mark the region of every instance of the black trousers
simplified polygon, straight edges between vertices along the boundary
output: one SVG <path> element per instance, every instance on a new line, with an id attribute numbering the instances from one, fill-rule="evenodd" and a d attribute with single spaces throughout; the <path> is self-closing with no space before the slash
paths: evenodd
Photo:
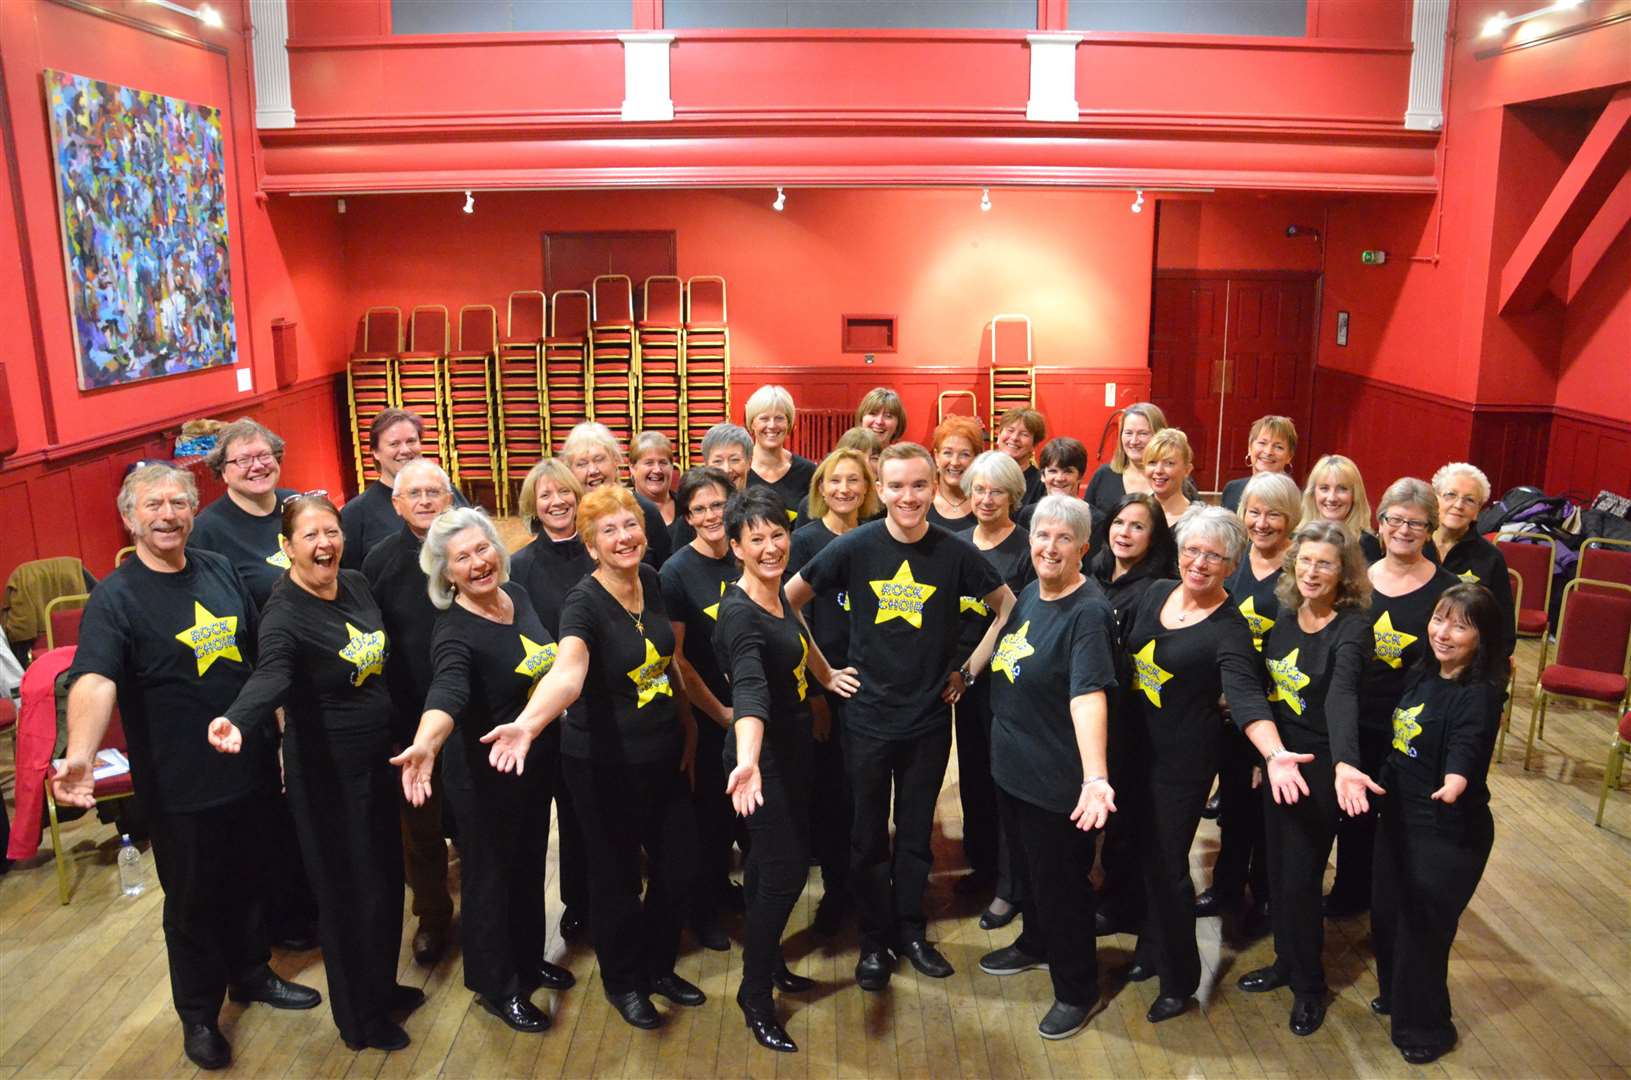
<path id="1" fill-rule="evenodd" d="M 565 756 L 557 753 L 555 757 L 555 776 L 552 786 L 557 826 L 559 870 L 558 887 L 563 908 L 575 909 L 579 914 L 587 914 L 589 901 L 588 866 L 581 829 L 565 776 Z"/>
<path id="2" fill-rule="evenodd" d="M 564 769 L 583 833 L 588 858 L 593 938 L 606 994 L 615 995 L 649 988 L 649 979 L 673 972 L 681 927 L 689 915 L 689 905 L 696 885 L 697 839 L 689 788 L 676 760 L 638 765 L 567 757 Z M 641 895 L 641 854 L 644 850 L 650 877 L 642 905 Z"/>
<path id="3" fill-rule="evenodd" d="M 269 792 L 246 796 L 228 804 L 194 812 L 152 814 L 151 840 L 158 878 L 165 893 L 162 921 L 165 934 L 173 1002 L 183 1023 L 217 1023 L 228 982 L 240 980 L 267 963 L 269 955 L 265 905 L 268 892 L 269 865 L 266 857 L 277 796 Z"/>
<path id="4" fill-rule="evenodd" d="M 534 972 L 544 953 L 546 936 L 545 895 L 549 833 L 549 802 L 556 765 L 547 744 L 534 743 L 521 775 L 494 773 L 484 759 L 467 767 L 461 733 L 456 732 L 445 748 L 448 799 L 458 823 L 461 864 L 461 932 L 466 987 L 479 995 L 500 999 L 531 990 L 535 984 Z"/>
<path id="5" fill-rule="evenodd" d="M 1132 794 L 1140 829 L 1141 864 L 1146 898 L 1146 913 L 1135 956 L 1138 961 L 1154 966 L 1160 977 L 1160 995 L 1184 998 L 1193 995 L 1199 984 L 1201 968 L 1196 936 L 1195 894 L 1188 858 L 1215 772 L 1216 751 L 1206 754 L 1212 766 L 1197 771 L 1163 772 L 1161 762 L 1152 763 L 1152 773 L 1134 786 Z"/>
<path id="6" fill-rule="evenodd" d="M 1219 779 L 1220 811 L 1219 815 L 1220 847 L 1213 867 L 1212 890 L 1230 904 L 1241 899 L 1249 882 L 1254 902 L 1268 899 L 1270 889 L 1264 852 L 1264 806 L 1260 793 L 1251 787 L 1252 771 L 1262 765 L 1262 758 L 1245 734 L 1234 723 L 1226 723 Z"/>
<path id="7" fill-rule="evenodd" d="M 445 774 L 439 756 L 433 768 L 430 796 L 417 808 L 402 797 L 397 783 L 403 871 L 412 895 L 412 912 L 422 925 L 445 929 L 451 924 L 454 907 L 448 884 L 448 855 L 443 816 Z"/>
<path id="8" fill-rule="evenodd" d="M 1275 950 L 1275 967 L 1286 976 L 1296 996 L 1324 996 L 1327 990 L 1322 957 L 1324 938 L 1322 899 L 1324 873 L 1341 815 L 1334 790 L 1334 768 L 1328 744 L 1317 740 L 1299 741 L 1290 728 L 1281 728 L 1287 749 L 1314 754 L 1314 760 L 1299 767 L 1311 793 L 1294 804 L 1276 804 L 1268 783 L 1263 784 L 1259 799 L 1265 823 L 1265 851 Z"/>
<path id="9" fill-rule="evenodd" d="M 820 864 L 824 895 L 845 896 L 849 890 L 850 843 L 853 815 L 853 802 L 844 755 L 844 700 L 832 694 L 825 699 L 831 716 L 830 734 L 827 741 L 813 743 L 811 762 L 811 841 L 814 857 Z"/>
<path id="10" fill-rule="evenodd" d="M 751 841 L 746 863 L 744 886 L 747 906 L 740 1001 L 766 1008 L 772 1004 L 772 978 L 781 958 L 781 936 L 808 879 L 810 854 L 810 761 L 778 759 L 773 766 L 761 769 L 764 804 L 745 818 Z"/>
<path id="11" fill-rule="evenodd" d="M 851 730 L 847 734 L 846 755 L 854 801 L 851 846 L 851 875 L 857 903 L 862 954 L 925 938 L 926 928 L 923 899 L 933 862 L 931 844 L 934 810 L 949 758 L 952 732 L 949 723 L 917 738 L 897 740 L 879 739 Z M 895 834 L 892 850 L 889 832 L 892 791 Z"/>
<path id="12" fill-rule="evenodd" d="M 1372 894 L 1372 873 L 1377 822 L 1377 802 L 1373 798 L 1369 812 L 1355 817 L 1343 816 L 1338 828 L 1336 868 L 1331 894 L 1343 906 L 1363 908 L 1369 904 Z M 1359 730 L 1360 767 L 1368 776 L 1376 777 L 1388 751 L 1391 740 L 1391 720 L 1386 728 L 1362 721 Z"/>
<path id="13" fill-rule="evenodd" d="M 1066 813 L 1047 810 L 1015 796 L 999 786 L 997 791 L 1016 864 L 1027 897 L 1022 932 L 1015 945 L 1028 955 L 1047 960 L 1056 1000 L 1081 1008 L 1090 1008 L 1099 998 L 1094 922 L 1095 898 L 1087 878 L 1093 850 L 1093 834 L 1079 830 Z"/>
<path id="14" fill-rule="evenodd" d="M 269 805 L 268 841 L 263 857 L 272 865 L 268 872 L 269 893 L 267 907 L 267 919 L 271 938 L 275 940 L 306 935 L 318 919 L 317 901 L 307 875 L 287 791 L 277 793 Z"/>
<path id="15" fill-rule="evenodd" d="M 345 734 L 299 728 L 292 722 L 285 733 L 284 754 L 288 799 L 307 872 L 317 901 L 319 932 L 328 984 L 328 999 L 337 1028 L 345 1040 L 364 1042 L 370 1024 L 385 1019 L 395 981 L 402 928 L 404 881 L 399 842 L 401 790 L 399 771 L 388 764 L 392 736 L 385 726 L 372 733 Z"/>
<path id="16" fill-rule="evenodd" d="M 1478 885 L 1493 844 L 1493 822 L 1487 805 L 1441 805 L 1394 774 L 1379 780 L 1390 792 L 1381 799 L 1375 854 L 1372 929 L 1381 994 L 1391 1001 L 1392 1040 L 1397 1047 L 1443 1050 L 1453 1046 L 1457 1038 L 1447 981 L 1449 957 L 1459 922 Z"/>
<path id="17" fill-rule="evenodd" d="M 1111 815 L 1101 835 L 1099 858 L 1102 875 L 1097 895 L 1098 905 L 1115 924 L 1126 926 L 1142 926 L 1146 910 L 1139 843 L 1140 830 L 1137 798 L 1119 799 L 1117 812 Z M 1136 705 L 1125 701 L 1125 695 L 1118 695 L 1112 708 L 1107 743 L 1107 760 L 1110 782 L 1116 792 L 1132 792 L 1134 782 L 1142 782 L 1143 768 L 1132 725 L 1141 724 Z"/>
<path id="18" fill-rule="evenodd" d="M 1002 808 L 991 772 L 990 737 L 993 718 L 989 682 L 979 681 L 953 709 L 959 776 L 959 792 L 963 816 L 963 847 L 970 866 L 976 873 L 994 876 L 994 896 L 1017 903 L 1022 900 L 1016 879 L 1006 825 L 1001 821 Z"/>
<path id="19" fill-rule="evenodd" d="M 695 783 L 689 794 L 694 815 L 697 844 L 696 892 L 690 910 L 691 923 L 699 927 L 711 926 L 716 921 L 721 890 L 729 879 L 732 845 L 737 837 L 738 823 L 729 798 L 725 794 L 726 777 L 722 758 L 727 732 L 717 723 L 698 713 L 696 718 L 698 733 L 695 762 Z"/>

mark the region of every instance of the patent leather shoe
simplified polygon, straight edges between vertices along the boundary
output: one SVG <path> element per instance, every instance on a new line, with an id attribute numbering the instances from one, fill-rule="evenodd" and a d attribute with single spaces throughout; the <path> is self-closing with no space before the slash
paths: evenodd
<path id="1" fill-rule="evenodd" d="M 879 992 L 887 988 L 894 969 L 894 959 L 887 950 L 876 950 L 862 955 L 855 969 L 856 981 L 862 990 L 870 992 Z"/>
<path id="2" fill-rule="evenodd" d="M 635 990 L 615 995 L 607 994 L 608 1001 L 618 1012 L 624 1021 L 631 1025 L 644 1030 L 652 1030 L 661 1026 L 661 1017 L 648 997 L 639 991 Z"/>
<path id="3" fill-rule="evenodd" d="M 651 979 L 649 987 L 650 992 L 658 995 L 677 1005 L 691 1007 L 702 1006 L 706 1001 L 706 996 L 702 990 L 674 973 L 671 972 Z"/>
<path id="4" fill-rule="evenodd" d="M 1205 918 L 1222 916 L 1231 909 L 1238 906 L 1238 899 L 1233 903 L 1229 902 L 1213 888 L 1207 888 L 1196 899 L 1194 909 L 1196 918 Z"/>
<path id="5" fill-rule="evenodd" d="M 268 967 L 264 965 L 243 980 L 229 987 L 228 996 L 235 1003 L 264 1003 L 274 1008 L 290 1010 L 304 1010 L 314 1008 L 322 1002 L 322 995 L 314 989 L 284 980 Z"/>
<path id="6" fill-rule="evenodd" d="M 776 1016 L 773 1008 L 769 1009 L 751 1006 L 745 1003 L 739 1003 L 743 1013 L 746 1025 L 760 1045 L 770 1050 L 783 1053 L 797 1053 L 798 1048 Z"/>
<path id="7" fill-rule="evenodd" d="M 1289 1019 L 1289 1027 L 1293 1034 L 1302 1037 L 1310 1036 L 1322 1026 L 1326 1013 L 1326 1006 L 1319 997 L 1298 997 L 1295 1001 Z"/>
<path id="8" fill-rule="evenodd" d="M 550 1027 L 550 1019 L 532 1004 L 524 995 L 517 994 L 502 998 L 493 998 L 483 995 L 477 995 L 477 1001 L 486 1010 L 514 1030 L 525 1033 L 541 1033 Z"/>
<path id="9" fill-rule="evenodd" d="M 559 931 L 563 940 L 575 941 L 587 930 L 588 924 L 587 920 L 580 910 L 569 907 L 563 911 L 559 926 Z"/>
<path id="10" fill-rule="evenodd" d="M 1273 965 L 1269 965 L 1251 971 L 1241 976 L 1237 983 L 1238 988 L 1249 993 L 1260 993 L 1272 991 L 1286 985 L 1288 980 L 1284 973 Z"/>
<path id="11" fill-rule="evenodd" d="M 1123 971 L 1123 978 L 1130 983 L 1142 982 L 1154 977 L 1157 973 L 1153 966 L 1140 960 L 1136 960 Z"/>
<path id="12" fill-rule="evenodd" d="M 184 1052 L 187 1058 L 200 1069 L 212 1071 L 226 1068 L 231 1062 L 231 1047 L 219 1028 L 212 1023 L 184 1024 Z"/>
<path id="13" fill-rule="evenodd" d="M 935 947 L 924 939 L 906 943 L 903 950 L 907 958 L 916 970 L 927 977 L 936 978 L 947 978 L 955 973 L 954 968 Z"/>
<path id="14" fill-rule="evenodd" d="M 554 991 L 563 991 L 574 986 L 576 981 L 575 975 L 570 970 L 545 960 L 540 960 L 534 973 L 535 980 L 540 987 Z"/>
<path id="15" fill-rule="evenodd" d="M 1369 1008 L 1375 1014 L 1381 1016 L 1387 1016 L 1391 1014 L 1391 1006 L 1390 999 L 1384 995 L 1379 995 L 1369 1001 Z"/>
<path id="16" fill-rule="evenodd" d="M 1186 1011 L 1190 1001 L 1188 997 L 1160 996 L 1152 1004 L 1146 1015 L 1147 1022 L 1158 1023 L 1177 1017 Z"/>
<path id="17" fill-rule="evenodd" d="M 1452 1047 L 1431 1048 L 1427 1047 L 1411 1047 L 1409 1048 L 1401 1048 L 1401 1055 L 1406 1062 L 1415 1065 L 1423 1065 L 1431 1063 L 1449 1051 Z"/>
<path id="18" fill-rule="evenodd" d="M 989 906 L 981 915 L 978 923 L 981 929 L 989 931 L 1005 927 L 1012 923 L 1020 912 L 1020 906 L 1009 902 L 1007 911 L 1003 913 L 997 913 Z"/>

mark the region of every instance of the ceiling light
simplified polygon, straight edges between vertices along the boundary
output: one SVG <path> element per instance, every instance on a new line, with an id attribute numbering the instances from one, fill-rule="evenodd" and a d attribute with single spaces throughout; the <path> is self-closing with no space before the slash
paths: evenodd
<path id="1" fill-rule="evenodd" d="M 1497 13 L 1484 23 L 1481 36 L 1486 37 L 1495 37 L 1516 25 L 1547 15 L 1576 9 L 1582 5 L 1583 0 L 1555 0 L 1555 2 L 1521 15 L 1508 17 L 1504 12 Z"/>
<path id="2" fill-rule="evenodd" d="M 220 28 L 224 25 L 222 17 L 218 11 L 206 4 L 201 6 L 197 11 L 197 17 L 204 24 L 213 28 Z"/>
<path id="3" fill-rule="evenodd" d="M 1135 201 L 1130 205 L 1130 211 L 1136 214 L 1142 212 L 1144 201 L 1144 195 L 1142 189 L 1137 189 Z"/>
<path id="4" fill-rule="evenodd" d="M 470 190 L 465 190 L 465 202 L 462 209 L 465 214 L 473 214 L 475 202 L 473 194 Z"/>
<path id="5" fill-rule="evenodd" d="M 1508 25 L 1507 16 L 1503 13 L 1498 13 L 1486 20 L 1483 27 L 1481 36 L 1486 37 L 1496 36 L 1505 30 Z"/>
<path id="6" fill-rule="evenodd" d="M 990 212 L 992 205 L 989 193 L 989 188 L 982 188 L 982 194 L 979 206 L 982 212 Z"/>
<path id="7" fill-rule="evenodd" d="M 220 28 L 224 25 L 222 17 L 219 12 L 207 4 L 202 5 L 196 10 L 187 7 L 172 0 L 146 0 L 151 4 L 172 12 L 192 18 L 212 28 Z"/>
<path id="8" fill-rule="evenodd" d="M 784 210 L 786 203 L 786 196 L 783 188 L 779 186 L 776 189 L 776 196 L 772 204 L 773 211 L 781 212 Z"/>

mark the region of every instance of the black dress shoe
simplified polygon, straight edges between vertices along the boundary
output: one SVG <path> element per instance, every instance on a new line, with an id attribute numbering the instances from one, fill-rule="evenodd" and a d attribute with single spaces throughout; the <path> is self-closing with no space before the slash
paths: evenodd
<path id="1" fill-rule="evenodd" d="M 821 897 L 811 927 L 818 936 L 831 937 L 841 929 L 848 910 L 848 902 L 842 893 L 828 892 Z"/>
<path id="2" fill-rule="evenodd" d="M 1070 1037 L 1085 1027 L 1092 1016 L 1093 1007 L 1082 1008 L 1056 1000 L 1038 1026 L 1038 1034 L 1045 1039 L 1058 1040 Z"/>
<path id="3" fill-rule="evenodd" d="M 559 926 L 560 934 L 564 940 L 575 940 L 586 930 L 588 925 L 586 917 L 580 910 L 569 907 L 563 911 Z"/>
<path id="4" fill-rule="evenodd" d="M 395 983 L 388 997 L 387 1007 L 390 1012 L 405 1014 L 415 1010 L 425 1003 L 426 997 L 422 989 L 413 986 Z"/>
<path id="5" fill-rule="evenodd" d="M 278 976 L 267 966 L 262 967 L 234 985 L 229 986 L 228 996 L 233 1002 L 240 1003 L 259 1002 L 279 1009 L 302 1010 L 314 1008 L 322 1002 L 322 995 L 314 989 L 287 981 Z"/>
<path id="6" fill-rule="evenodd" d="M 921 939 L 906 944 L 903 951 L 910 962 L 921 974 L 933 978 L 947 978 L 955 973 L 955 969 L 934 946 L 925 940 Z"/>
<path id="7" fill-rule="evenodd" d="M 1273 964 L 1249 972 L 1241 976 L 1237 983 L 1238 988 L 1249 993 L 1260 993 L 1272 991 L 1288 984 L 1288 977 Z"/>
<path id="8" fill-rule="evenodd" d="M 639 991 L 635 990 L 615 995 L 607 994 L 608 1001 L 619 1013 L 624 1021 L 631 1025 L 644 1030 L 652 1030 L 661 1026 L 662 1021 L 661 1017 L 648 997 Z"/>
<path id="9" fill-rule="evenodd" d="M 1191 999 L 1187 997 L 1165 996 L 1160 996 L 1152 1004 L 1146 1015 L 1147 1021 L 1153 1024 L 1162 1022 L 1177 1017 L 1186 1011 Z"/>
<path id="10" fill-rule="evenodd" d="M 434 966 L 445 952 L 448 933 L 447 927 L 429 926 L 421 923 L 412 941 L 412 952 L 415 962 L 423 966 Z"/>
<path id="11" fill-rule="evenodd" d="M 1010 903 L 1006 913 L 996 913 L 989 907 L 983 912 L 979 920 L 980 928 L 988 931 L 1006 927 L 1020 914 L 1020 905 Z"/>
<path id="12" fill-rule="evenodd" d="M 1154 966 L 1139 960 L 1136 960 L 1123 971 L 1123 977 L 1126 982 L 1132 983 L 1145 981 L 1156 976 L 1157 972 Z"/>
<path id="13" fill-rule="evenodd" d="M 1195 916 L 1199 918 L 1218 917 L 1239 906 L 1239 897 L 1235 898 L 1231 901 L 1225 898 L 1212 888 L 1208 888 L 1197 897 L 1194 906 Z"/>
<path id="14" fill-rule="evenodd" d="M 1387 1016 L 1391 1014 L 1391 1003 L 1389 998 L 1384 995 L 1379 995 L 1369 1001 L 1369 1008 L 1375 1014 L 1381 1016 Z"/>
<path id="15" fill-rule="evenodd" d="M 1406 1062 L 1415 1065 L 1423 1065 L 1431 1063 L 1449 1051 L 1452 1047 L 1431 1048 L 1425 1047 L 1411 1047 L 1409 1048 L 1401 1048 L 1401 1055 Z"/>
<path id="16" fill-rule="evenodd" d="M 1323 1023 L 1326 1013 L 1325 1001 L 1317 997 L 1299 997 L 1295 1000 L 1289 1019 L 1289 1027 L 1293 1034 L 1302 1037 L 1309 1036 L 1318 1030 Z"/>
<path id="17" fill-rule="evenodd" d="M 760 1045 L 771 1050 L 784 1053 L 797 1053 L 798 1048 L 776 1016 L 774 1008 L 757 1007 L 738 1001 L 745 1018 L 746 1025 Z"/>
<path id="18" fill-rule="evenodd" d="M 1108 914 L 1103 909 L 1095 910 L 1094 919 L 1095 936 L 1106 936 L 1121 933 L 1138 933 L 1140 928 L 1131 920 L 1127 918 Z"/>
<path id="19" fill-rule="evenodd" d="M 862 990 L 870 992 L 878 992 L 886 989 L 894 969 L 894 959 L 887 950 L 876 950 L 862 955 L 855 969 L 856 980 Z"/>
<path id="20" fill-rule="evenodd" d="M 714 923 L 705 927 L 693 927 L 693 932 L 699 945 L 711 951 L 728 951 L 730 947 L 730 940 L 727 934 Z"/>
<path id="21" fill-rule="evenodd" d="M 575 975 L 569 970 L 545 960 L 540 960 L 533 974 L 535 980 L 540 987 L 556 991 L 563 991 L 574 986 L 576 981 Z"/>
<path id="22" fill-rule="evenodd" d="M 706 1001 L 706 996 L 702 990 L 676 974 L 671 972 L 651 979 L 649 987 L 650 992 L 658 995 L 677 1005 L 691 1007 L 702 1006 Z"/>
<path id="23" fill-rule="evenodd" d="M 1207 800 L 1203 807 L 1201 816 L 1206 819 L 1215 819 L 1219 817 L 1221 805 L 1221 796 L 1217 793 L 1213 793 Z"/>
<path id="24" fill-rule="evenodd" d="M 814 989 L 817 984 L 813 979 L 792 972 L 784 963 L 773 973 L 772 981 L 775 988 L 785 993 L 803 993 Z"/>
<path id="25" fill-rule="evenodd" d="M 372 1048 L 387 1052 L 403 1049 L 409 1045 L 411 1041 L 408 1034 L 403 1028 L 387 1019 L 380 1019 L 369 1025 L 366 1035 L 362 1040 L 342 1039 L 346 1046 L 354 1052 Z"/>
<path id="26" fill-rule="evenodd" d="M 184 1053 L 199 1069 L 212 1071 L 226 1068 L 231 1062 L 231 1046 L 218 1028 L 211 1023 L 184 1024 Z"/>
<path id="27" fill-rule="evenodd" d="M 484 1009 L 501 1020 L 512 1029 L 524 1033 L 541 1033 L 550 1027 L 550 1018 L 538 1009 L 521 993 L 500 999 L 491 998 L 485 995 L 477 995 L 477 1001 Z"/>
<path id="28" fill-rule="evenodd" d="M 985 954 L 979 961 L 979 968 L 987 974 L 995 976 L 1007 976 L 1034 969 L 1047 970 L 1049 966 L 1045 959 L 1035 957 L 1025 952 L 1016 945 L 1011 945 Z"/>

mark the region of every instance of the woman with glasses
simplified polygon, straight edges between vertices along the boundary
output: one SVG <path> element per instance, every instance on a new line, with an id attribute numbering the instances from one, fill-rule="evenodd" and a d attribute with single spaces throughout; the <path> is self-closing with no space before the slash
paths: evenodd
<path id="1" fill-rule="evenodd" d="M 1329 454 L 1319 459 L 1310 470 L 1303 492 L 1302 512 L 1298 527 L 1320 519 L 1341 524 L 1351 539 L 1360 544 L 1367 563 L 1374 563 L 1383 557 L 1382 545 L 1375 535 L 1369 531 L 1371 509 L 1363 479 L 1356 464 L 1350 459 L 1340 454 Z"/>
<path id="2" fill-rule="evenodd" d="M 1148 907 L 1128 981 L 1160 977 L 1160 993 L 1146 1015 L 1153 1024 L 1181 1015 L 1199 984 L 1201 968 L 1195 933 L 1195 897 L 1188 856 L 1222 751 L 1222 701 L 1261 757 L 1275 803 L 1293 803 L 1310 791 L 1298 768 L 1313 756 L 1285 748 L 1264 696 L 1260 660 L 1252 645 L 1250 630 L 1238 609 L 1229 603 L 1225 585 L 1247 548 L 1246 534 L 1235 515 L 1216 507 L 1197 506 L 1183 516 L 1175 530 L 1179 551 L 1179 580 L 1152 583 L 1138 608 L 1128 644 L 1133 665 L 1132 695 L 1140 706 L 1140 722 L 1134 728 L 1125 789 L 1140 824 L 1143 875 Z"/>
<path id="3" fill-rule="evenodd" d="M 1468 584 L 1482 584 L 1489 590 L 1502 617 L 1501 628 L 1495 650 L 1501 659 L 1509 661 L 1515 648 L 1515 603 L 1504 557 L 1497 546 L 1478 533 L 1476 525 L 1479 511 L 1490 499 L 1490 483 L 1483 471 L 1468 463 L 1456 462 L 1441 467 L 1432 477 L 1432 486 L 1438 501 L 1439 523 L 1426 550 L 1427 556 Z"/>
<path id="4" fill-rule="evenodd" d="M 1358 762 L 1358 694 L 1360 677 L 1371 651 L 1371 631 L 1365 617 L 1371 590 L 1362 553 L 1340 525 L 1332 522 L 1312 522 L 1298 531 L 1284 557 L 1285 571 L 1275 577 L 1280 616 L 1268 632 L 1263 648 L 1275 721 L 1288 749 L 1313 755 L 1304 769 L 1310 796 L 1293 804 L 1275 805 L 1264 797 L 1265 851 L 1274 935 L 1274 962 L 1243 975 L 1237 984 L 1246 992 L 1261 993 L 1289 985 L 1294 997 L 1288 1025 L 1296 1036 L 1310 1036 L 1324 1021 L 1327 993 L 1322 957 L 1324 937 L 1321 895 L 1324 873 L 1339 820 L 1338 777 L 1356 773 Z"/>
<path id="5" fill-rule="evenodd" d="M 791 394 L 783 386 L 767 385 L 759 388 L 746 402 L 744 417 L 746 425 L 753 438 L 753 448 L 746 486 L 768 486 L 778 494 L 787 508 L 790 529 L 797 516 L 796 506 L 808 494 L 810 481 L 816 469 L 816 463 L 792 452 L 786 446 L 795 424 L 796 412 Z"/>
<path id="6" fill-rule="evenodd" d="M 1383 557 L 1371 565 L 1368 574 L 1373 593 L 1366 620 L 1372 625 L 1373 647 L 1360 688 L 1359 769 L 1374 777 L 1386 753 L 1392 729 L 1392 716 L 1411 670 L 1428 651 L 1428 623 L 1441 593 L 1459 582 L 1455 575 L 1436 565 L 1423 553 L 1430 534 L 1438 525 L 1438 499 L 1426 482 L 1409 476 L 1395 481 L 1382 496 L 1377 518 Z M 1334 918 L 1357 914 L 1370 908 L 1372 859 L 1376 822 L 1374 811 L 1344 820 L 1339 836 L 1336 874 L 1325 912 Z"/>
<path id="7" fill-rule="evenodd" d="M 252 419 L 244 418 L 225 425 L 217 434 L 215 446 L 206 457 L 206 463 L 225 484 L 227 492 L 199 512 L 187 546 L 227 557 L 259 608 L 264 606 L 290 562 L 280 543 L 281 503 L 296 492 L 278 487 L 285 440 Z"/>

